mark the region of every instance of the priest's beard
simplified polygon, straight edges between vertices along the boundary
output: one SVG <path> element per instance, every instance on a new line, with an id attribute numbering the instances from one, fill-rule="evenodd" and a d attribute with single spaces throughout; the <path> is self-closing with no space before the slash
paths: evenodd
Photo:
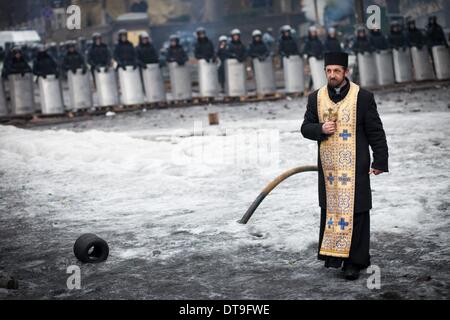
<path id="1" fill-rule="evenodd" d="M 335 76 L 334 76 L 328 79 L 328 84 L 331 88 L 335 88 L 334 89 L 342 87 L 345 83 L 346 80 L 345 77 L 339 78 Z"/>

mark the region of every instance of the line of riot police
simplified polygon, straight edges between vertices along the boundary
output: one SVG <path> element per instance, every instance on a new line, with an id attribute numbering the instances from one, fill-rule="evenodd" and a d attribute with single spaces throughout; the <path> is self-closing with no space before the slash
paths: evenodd
<path id="1" fill-rule="evenodd" d="M 447 42 L 442 28 L 437 22 L 436 17 L 431 16 L 425 32 L 417 28 L 414 20 L 408 20 L 406 30 L 403 30 L 403 26 L 397 21 L 393 22 L 390 27 L 390 32 L 387 37 L 378 29 L 372 29 L 368 33 L 364 27 L 357 28 L 355 41 L 352 46 L 352 50 L 357 57 L 359 73 L 359 83 L 363 86 L 389 85 L 395 83 L 399 83 L 437 79 L 442 80 L 450 78 L 450 60 Z"/>
<path id="2" fill-rule="evenodd" d="M 18 115 L 34 113 L 35 109 L 33 75 L 39 88 L 41 114 L 61 114 L 66 110 L 62 92 L 60 78 L 67 77 L 69 92 L 69 110 L 87 109 L 93 106 L 137 105 L 148 103 L 165 102 L 167 96 L 173 100 L 190 100 L 192 96 L 192 81 L 188 54 L 180 43 L 180 37 L 171 35 L 165 58 L 169 71 L 171 91 L 167 94 L 161 67 L 161 57 L 153 45 L 148 32 L 140 34 L 138 47 L 134 47 L 128 39 L 128 30 L 119 30 L 117 43 L 112 52 L 103 41 L 101 34 L 95 33 L 92 37 L 92 44 L 79 46 L 73 41 L 64 42 L 63 50 L 58 51 L 55 44 L 35 46 L 35 50 L 25 52 L 19 47 L 14 47 L 6 54 L 0 49 L 0 62 L 4 59 L 2 74 L 3 80 L 9 82 L 11 106 L 11 114 Z M 378 29 L 367 31 L 362 27 L 358 28 L 353 43 L 346 48 L 340 43 L 335 28 L 329 28 L 324 43 L 319 39 L 317 27 L 311 26 L 308 31 L 308 36 L 301 47 L 293 35 L 294 29 L 287 25 L 280 28 L 278 50 L 283 68 L 285 93 L 302 93 L 305 89 L 304 60 L 308 62 L 312 79 L 308 87 L 317 89 L 326 84 L 323 61 L 324 52 L 350 51 L 356 56 L 358 71 L 353 77 L 359 77 L 359 83 L 366 87 L 419 80 L 446 79 L 450 78 L 448 46 L 444 33 L 434 17 L 430 17 L 426 33 L 416 27 L 414 20 L 408 20 L 406 32 L 398 22 L 394 22 L 387 37 Z M 247 96 L 247 61 L 251 59 L 258 96 L 277 92 L 271 45 L 264 41 L 265 37 L 259 29 L 252 32 L 252 40 L 248 47 L 242 42 L 240 29 L 232 30 L 229 37 L 224 35 L 219 38 L 217 51 L 204 28 L 198 28 L 196 32 L 197 40 L 193 54 L 198 61 L 199 96 L 205 98 L 215 98 L 222 89 L 229 98 Z M 4 86 L 0 86 L 0 115 L 7 113 Z M 93 101 L 91 76 L 97 93 L 97 100 Z"/>

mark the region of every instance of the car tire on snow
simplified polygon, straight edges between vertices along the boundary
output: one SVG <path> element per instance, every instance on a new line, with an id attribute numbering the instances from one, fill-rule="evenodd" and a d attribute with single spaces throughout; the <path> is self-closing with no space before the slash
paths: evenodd
<path id="1" fill-rule="evenodd" d="M 100 263 L 106 261 L 109 255 L 109 247 L 105 240 L 100 238 L 94 234 L 84 234 L 77 239 L 74 245 L 74 253 L 77 259 L 83 263 Z"/>

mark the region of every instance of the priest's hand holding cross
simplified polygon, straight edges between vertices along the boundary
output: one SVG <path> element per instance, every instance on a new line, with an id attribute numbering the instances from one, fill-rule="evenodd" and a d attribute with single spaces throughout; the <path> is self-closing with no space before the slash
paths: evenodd
<path id="1" fill-rule="evenodd" d="M 327 135 L 331 135 L 337 132 L 337 126 L 335 121 L 328 121 L 324 123 L 322 127 L 322 132 Z"/>

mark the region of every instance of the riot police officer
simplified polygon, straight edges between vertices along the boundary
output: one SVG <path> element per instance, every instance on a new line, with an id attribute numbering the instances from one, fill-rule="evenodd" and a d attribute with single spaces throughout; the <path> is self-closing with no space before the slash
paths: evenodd
<path id="1" fill-rule="evenodd" d="M 407 23 L 407 28 L 406 39 L 408 43 L 411 47 L 416 47 L 420 50 L 425 45 L 426 41 L 424 35 L 421 30 L 417 28 L 414 20 L 409 20 Z"/>
<path id="2" fill-rule="evenodd" d="M 227 52 L 227 58 L 231 59 L 235 59 L 242 63 L 246 61 L 247 55 L 247 50 L 246 46 L 242 43 L 241 38 L 241 33 L 239 29 L 234 29 L 231 33 L 231 40 L 228 45 Z"/>
<path id="3" fill-rule="evenodd" d="M 400 49 L 404 49 L 408 47 L 408 43 L 401 26 L 399 22 L 395 21 L 391 24 L 391 28 L 389 38 L 388 38 L 391 48 L 399 50 Z"/>
<path id="4" fill-rule="evenodd" d="M 448 44 L 446 40 L 444 32 L 441 26 L 437 23 L 437 19 L 436 16 L 431 16 L 430 18 L 429 16 L 429 21 L 427 27 L 427 31 L 426 33 L 428 41 L 428 45 L 430 48 L 434 46 L 443 45 L 447 47 L 448 49 Z"/>
<path id="5" fill-rule="evenodd" d="M 32 71 L 22 51 L 19 47 L 14 47 L 12 50 L 8 59 L 5 63 L 2 72 L 2 77 L 6 79 L 10 75 L 15 74 L 19 74 L 23 75 L 26 73 L 31 73 Z"/>
<path id="6" fill-rule="evenodd" d="M 108 69 L 111 65 L 112 60 L 111 53 L 107 45 L 102 41 L 102 37 L 100 33 L 94 33 L 92 36 L 93 43 L 88 53 L 88 63 L 91 67 L 92 72 L 97 71 L 102 67 Z"/>
<path id="7" fill-rule="evenodd" d="M 207 37 L 206 32 L 206 30 L 202 27 L 200 27 L 196 30 L 197 40 L 194 51 L 195 57 L 198 60 L 204 59 L 208 62 L 212 61 L 216 59 L 214 48 L 214 46 L 211 40 Z"/>
<path id="8" fill-rule="evenodd" d="M 299 51 L 297 43 L 293 38 L 292 36 L 291 27 L 288 25 L 286 25 L 281 28 L 281 36 L 279 42 L 278 48 L 280 54 L 282 58 L 285 57 L 289 58 L 291 56 L 295 55 L 299 55 Z"/>
<path id="9" fill-rule="evenodd" d="M 74 42 L 70 42 L 67 46 L 67 51 L 63 59 L 62 68 L 66 73 L 70 71 L 71 71 L 75 74 L 77 70 L 78 69 L 82 69 L 83 74 L 85 74 L 87 70 L 84 58 L 77 50 L 76 47 L 76 42 L 72 41 Z"/>
<path id="10" fill-rule="evenodd" d="M 324 43 L 324 51 L 327 52 L 341 52 L 342 50 L 341 44 L 337 37 L 337 32 L 335 28 L 334 27 L 330 27 L 327 31 L 327 37 Z"/>
<path id="11" fill-rule="evenodd" d="M 36 76 L 41 77 L 45 79 L 49 75 L 54 75 L 57 79 L 59 75 L 58 72 L 58 67 L 57 63 L 53 57 L 49 53 L 46 46 L 39 46 L 37 55 L 33 64 L 33 72 Z"/>
<path id="12" fill-rule="evenodd" d="M 356 38 L 354 42 L 352 47 L 352 51 L 356 54 L 361 53 L 361 54 L 366 53 L 370 53 L 374 51 L 374 49 L 372 45 L 367 36 L 366 29 L 363 27 L 358 27 L 357 30 Z"/>
<path id="13" fill-rule="evenodd" d="M 371 45 L 375 51 L 380 51 L 389 49 L 389 44 L 387 39 L 381 31 L 380 29 L 370 29 L 370 36 L 369 40 Z"/>
<path id="14" fill-rule="evenodd" d="M 254 30 L 252 34 L 252 41 L 249 46 L 249 56 L 253 59 L 258 59 L 263 62 L 266 58 L 270 56 L 270 52 L 268 48 L 264 42 L 263 41 L 262 36 L 263 36 L 261 31 L 259 30 Z"/>
<path id="15" fill-rule="evenodd" d="M 185 65 L 188 60 L 188 58 L 187 54 L 182 46 L 181 46 L 179 37 L 177 35 L 173 35 L 171 36 L 170 37 L 170 43 L 169 47 L 167 51 L 166 60 L 168 63 L 175 62 L 180 66 Z"/>
<path id="16" fill-rule="evenodd" d="M 128 39 L 128 33 L 126 29 L 121 29 L 118 33 L 118 42 L 115 48 L 114 53 L 114 58 L 117 63 L 117 68 L 121 68 L 125 71 L 127 66 L 133 66 L 135 70 L 137 67 L 137 62 L 135 49 L 132 43 Z"/>
<path id="17" fill-rule="evenodd" d="M 318 36 L 317 28 L 315 26 L 311 26 L 309 29 L 308 33 L 308 37 L 305 43 L 304 50 L 303 48 L 303 52 L 308 58 L 310 57 L 314 57 L 320 60 L 321 59 L 323 58 L 323 52 L 324 50 L 323 45 L 321 41 Z"/>
<path id="18" fill-rule="evenodd" d="M 138 62 L 141 68 L 146 69 L 148 64 L 159 64 L 159 58 L 158 54 L 150 40 L 150 35 L 146 32 L 142 32 L 139 37 L 139 44 L 136 49 L 137 57 Z"/>

